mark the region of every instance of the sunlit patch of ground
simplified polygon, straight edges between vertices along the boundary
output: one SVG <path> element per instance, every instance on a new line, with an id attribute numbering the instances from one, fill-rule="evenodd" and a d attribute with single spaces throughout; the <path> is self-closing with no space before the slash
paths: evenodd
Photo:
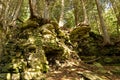
<path id="1" fill-rule="evenodd" d="M 46 80 L 96 80 L 97 76 L 99 78 L 100 77 L 102 78 L 98 80 L 120 80 L 120 74 L 114 74 L 111 72 L 105 73 L 101 73 L 97 72 L 97 73 L 92 73 L 92 71 L 96 71 L 95 72 L 97 71 L 97 68 L 93 67 L 88 67 L 86 64 L 86 67 L 78 66 L 70 66 L 54 69 L 56 68 L 51 68 L 51 69 L 46 75 Z M 110 70 L 115 69 L 111 66 L 107 66 L 107 68 L 105 65 L 105 69 L 109 71 L 112 71 Z M 93 78 L 93 79 L 90 78 L 94 77 Z M 83 66 L 85 66 L 84 64 Z"/>

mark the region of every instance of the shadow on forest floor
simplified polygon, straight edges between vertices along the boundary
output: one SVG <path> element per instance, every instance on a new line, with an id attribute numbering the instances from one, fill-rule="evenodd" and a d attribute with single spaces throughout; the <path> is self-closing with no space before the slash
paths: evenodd
<path id="1" fill-rule="evenodd" d="M 74 66 L 76 65 L 72 66 L 66 66 L 57 68 L 52 66 L 52 67 L 48 73 L 46 75 L 46 79 L 49 80 L 119 80 L 120 78 L 120 74 L 117 74 L 116 72 L 116 74 L 112 71 L 116 70 L 116 68 L 120 69 L 120 67 L 118 66 L 104 66 L 102 69 L 98 67 L 96 67 L 92 65 L 84 64 L 80 64 L 82 65 Z"/>

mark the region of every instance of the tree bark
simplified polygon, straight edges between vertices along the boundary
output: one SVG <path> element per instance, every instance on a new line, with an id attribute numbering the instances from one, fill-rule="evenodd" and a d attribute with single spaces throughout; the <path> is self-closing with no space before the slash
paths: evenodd
<path id="1" fill-rule="evenodd" d="M 59 22 L 59 27 L 63 27 L 64 25 L 64 0 L 61 0 L 61 12 Z"/>
<path id="2" fill-rule="evenodd" d="M 108 34 L 106 26 L 102 15 L 102 10 L 100 6 L 99 0 L 95 0 L 98 12 L 100 23 L 100 25 L 102 30 L 104 42 L 104 45 L 111 44 L 110 38 Z"/>
<path id="3" fill-rule="evenodd" d="M 2 25 L 3 15 L 5 10 L 5 6 L 6 7 L 4 2 L 2 1 L 4 0 L 1 0 L 0 3 L 0 21 Z"/>
<path id="4" fill-rule="evenodd" d="M 30 13 L 30 18 L 38 17 L 37 11 L 36 0 L 29 0 Z"/>
<path id="5" fill-rule="evenodd" d="M 47 0 L 45 0 L 44 5 L 44 18 L 47 20 L 49 20 L 49 1 Z"/>
<path id="6" fill-rule="evenodd" d="M 16 10 L 15 11 L 15 12 L 13 16 L 13 18 L 10 24 L 10 25 L 14 26 L 16 24 L 16 20 L 18 17 L 19 13 L 22 3 L 23 0 L 19 0 L 18 2 L 18 6 Z"/>
<path id="7" fill-rule="evenodd" d="M 100 35 L 102 34 L 101 28 L 99 24 L 100 24 L 98 18 L 99 17 L 94 14 L 96 25 L 98 29 L 97 30 Z"/>
<path id="8" fill-rule="evenodd" d="M 78 9 L 79 11 L 78 6 L 78 1 L 76 0 L 74 0 L 73 4 L 74 10 L 75 23 L 76 27 L 78 24 L 78 20 L 79 22 L 78 17 Z"/>
<path id="9" fill-rule="evenodd" d="M 88 21 L 87 10 L 86 12 L 85 2 L 84 1 L 86 0 L 81 0 L 82 4 L 83 11 L 84 19 L 83 23 L 89 25 Z"/>

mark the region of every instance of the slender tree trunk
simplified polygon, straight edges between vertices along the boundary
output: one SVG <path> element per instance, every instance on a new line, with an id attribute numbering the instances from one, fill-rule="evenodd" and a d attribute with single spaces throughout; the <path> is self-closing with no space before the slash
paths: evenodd
<path id="1" fill-rule="evenodd" d="M 37 11 L 36 0 L 29 0 L 30 13 L 30 18 L 37 17 L 38 17 Z"/>
<path id="2" fill-rule="evenodd" d="M 61 13 L 59 21 L 59 27 L 63 27 L 64 25 L 64 0 L 61 0 Z"/>
<path id="3" fill-rule="evenodd" d="M 45 5 L 44 10 L 44 18 L 48 20 L 49 20 L 49 1 L 45 0 L 44 5 Z"/>
<path id="4" fill-rule="evenodd" d="M 6 34 L 8 31 L 8 27 L 7 26 L 8 24 L 7 17 L 9 9 L 10 5 L 9 7 L 10 1 L 11 0 L 8 0 L 6 3 L 6 7 L 3 20 L 3 28 Z"/>
<path id="5" fill-rule="evenodd" d="M 13 18 L 10 24 L 10 25 L 14 26 L 16 24 L 16 20 L 18 17 L 19 13 L 22 3 L 23 0 L 19 0 L 18 2 L 18 6 L 13 16 Z"/>
<path id="6" fill-rule="evenodd" d="M 108 34 L 106 26 L 102 15 L 102 10 L 100 6 L 99 0 L 95 0 L 97 8 L 100 21 L 100 25 L 103 33 L 104 43 L 104 45 L 111 44 L 109 35 Z"/>
<path id="7" fill-rule="evenodd" d="M 84 16 L 84 20 L 83 23 L 88 25 L 89 23 L 88 22 L 88 18 L 85 5 L 85 1 L 84 3 L 85 0 L 81 0 L 82 4 L 83 12 Z"/>
<path id="8" fill-rule="evenodd" d="M 0 21 L 2 25 L 4 11 L 5 11 L 5 7 L 6 7 L 3 1 L 4 0 L 1 0 L 0 3 Z"/>
<path id="9" fill-rule="evenodd" d="M 99 28 L 97 30 L 100 35 L 102 34 L 101 28 L 100 28 L 99 24 L 98 15 L 97 17 L 94 13 L 96 24 L 96 26 Z"/>
<path id="10" fill-rule="evenodd" d="M 74 12 L 75 22 L 76 27 L 78 24 L 78 9 L 79 11 L 78 6 L 78 1 L 76 0 L 74 0 L 73 4 L 74 8 Z"/>

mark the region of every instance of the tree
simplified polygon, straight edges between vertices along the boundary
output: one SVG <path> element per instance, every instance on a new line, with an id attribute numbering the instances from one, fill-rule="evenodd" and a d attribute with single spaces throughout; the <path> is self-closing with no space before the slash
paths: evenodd
<path id="1" fill-rule="evenodd" d="M 74 13 L 75 20 L 75 24 L 77 27 L 79 20 L 79 11 L 78 13 L 79 7 L 78 8 L 79 3 L 78 5 L 79 1 L 75 0 L 73 0 Z"/>
<path id="2" fill-rule="evenodd" d="M 16 25 L 16 21 L 18 17 L 19 13 L 23 0 L 18 0 L 18 5 L 14 13 L 11 23 L 12 26 L 15 26 Z"/>
<path id="3" fill-rule="evenodd" d="M 96 4 L 99 17 L 100 23 L 100 24 L 102 31 L 104 41 L 104 45 L 111 44 L 110 38 L 108 34 L 106 26 L 102 15 L 102 10 L 100 6 L 99 0 L 95 0 Z"/>
<path id="4" fill-rule="evenodd" d="M 73 7 L 74 7 L 74 17 L 75 17 L 75 25 L 85 25 L 88 26 L 89 25 L 89 21 L 88 21 L 88 15 L 87 16 L 86 1 L 85 0 L 80 0 L 80 1 L 77 0 L 74 0 L 74 2 L 73 2 Z M 83 21 L 80 24 L 79 21 L 80 21 L 80 19 Z M 81 14 L 80 12 L 82 12 Z M 80 1 L 82 1 L 80 2 Z M 79 11 L 81 11 L 79 12 Z M 82 19 L 83 18 L 83 20 Z M 81 4 L 81 5 L 80 5 Z M 80 6 L 80 7 L 79 7 Z M 82 9 L 81 8 L 82 8 Z"/>
<path id="5" fill-rule="evenodd" d="M 83 11 L 84 19 L 83 23 L 87 25 L 89 25 L 87 13 L 85 5 L 85 0 L 81 0 L 82 4 Z"/>
<path id="6" fill-rule="evenodd" d="M 37 12 L 37 4 L 36 0 L 29 0 L 30 13 L 30 18 L 38 17 L 39 16 Z"/>
<path id="7" fill-rule="evenodd" d="M 50 1 L 49 0 L 45 0 L 44 3 L 44 18 L 49 20 L 50 17 L 49 10 Z"/>
<path id="8" fill-rule="evenodd" d="M 7 38 L 12 39 L 12 36 L 8 34 L 11 34 L 16 27 L 16 21 L 19 15 L 19 13 L 21 6 L 23 0 L 15 0 L 17 1 L 11 0 L 1 0 L 0 3 L 0 56 L 2 52 L 3 54 L 4 52 L 3 53 L 4 49 L 4 45 L 5 47 L 4 43 L 5 45 L 8 40 L 9 39 Z"/>
<path id="9" fill-rule="evenodd" d="M 63 27 L 64 25 L 64 11 L 65 5 L 64 4 L 64 0 L 61 0 L 61 12 L 59 22 L 59 27 Z"/>

